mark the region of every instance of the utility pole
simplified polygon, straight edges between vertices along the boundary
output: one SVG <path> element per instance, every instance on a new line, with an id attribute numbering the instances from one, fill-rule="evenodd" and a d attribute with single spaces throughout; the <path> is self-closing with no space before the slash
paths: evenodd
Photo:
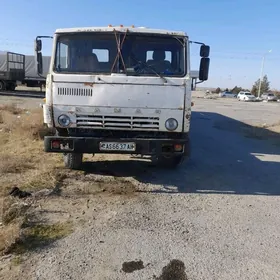
<path id="1" fill-rule="evenodd" d="M 258 100 L 260 97 L 260 93 L 261 87 L 263 76 L 264 64 L 265 60 L 265 56 L 264 54 L 262 61 L 261 71 L 259 84 L 258 93 Z"/>
<path id="2" fill-rule="evenodd" d="M 264 66 L 265 58 L 267 53 L 266 52 L 263 56 L 262 61 L 261 70 L 260 79 L 258 91 L 258 99 L 260 98 L 261 84 L 262 84 L 263 76 Z M 271 53 L 272 51 L 273 50 L 269 50 L 268 53 Z"/>

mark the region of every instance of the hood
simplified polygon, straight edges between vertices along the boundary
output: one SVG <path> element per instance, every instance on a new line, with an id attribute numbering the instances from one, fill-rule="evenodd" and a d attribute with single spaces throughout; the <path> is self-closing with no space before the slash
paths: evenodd
<path id="1" fill-rule="evenodd" d="M 65 74 L 64 77 L 54 77 L 52 85 L 53 99 L 53 105 L 85 106 L 135 108 L 150 108 L 173 109 L 181 110 L 184 108 L 185 92 L 185 86 L 183 83 L 182 79 L 173 79 L 167 78 L 167 83 L 162 79 L 158 77 L 149 78 L 139 77 L 110 77 L 110 76 L 86 79 L 69 74 L 65 79 Z M 73 80 L 78 80 L 78 81 L 73 83 Z M 73 78 L 69 79 L 69 75 Z"/>

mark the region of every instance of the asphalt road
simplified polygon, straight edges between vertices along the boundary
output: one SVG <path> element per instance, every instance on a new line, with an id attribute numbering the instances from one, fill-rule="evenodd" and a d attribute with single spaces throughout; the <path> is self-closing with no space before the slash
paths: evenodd
<path id="1" fill-rule="evenodd" d="M 245 125 L 243 121 L 254 124 L 279 122 L 279 104 L 247 104 L 235 101 L 195 99 L 195 103 L 191 127 L 192 153 L 191 159 L 175 171 L 158 170 L 151 167 L 145 162 L 113 159 L 105 164 L 100 161 L 88 165 L 87 180 L 95 180 L 100 174 L 101 165 L 113 174 L 115 179 L 124 178 L 139 190 L 135 195 L 116 197 L 112 200 L 106 200 L 104 196 L 91 196 L 91 206 L 84 211 L 88 222 L 68 237 L 55 243 L 51 247 L 33 253 L 26 268 L 21 271 L 28 279 L 146 279 L 182 279 L 233 280 L 280 279 L 280 216 L 279 209 L 280 197 L 280 157 L 279 134 L 270 135 L 273 140 L 261 140 L 255 137 L 255 129 L 249 125 Z M 69 182 L 69 187 L 82 183 L 77 179 Z M 258 136 L 266 135 L 265 129 L 258 131 Z"/>

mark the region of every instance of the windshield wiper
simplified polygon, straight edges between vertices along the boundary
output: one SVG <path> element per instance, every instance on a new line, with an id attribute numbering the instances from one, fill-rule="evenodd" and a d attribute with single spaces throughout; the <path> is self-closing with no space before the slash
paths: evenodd
<path id="1" fill-rule="evenodd" d="M 147 68 L 146 69 L 148 68 L 149 69 L 155 74 L 162 79 L 167 83 L 167 79 L 162 75 L 153 69 L 153 67 L 142 61 L 137 59 L 134 55 L 129 56 L 136 61 L 141 68 L 142 65 L 143 69 Z"/>

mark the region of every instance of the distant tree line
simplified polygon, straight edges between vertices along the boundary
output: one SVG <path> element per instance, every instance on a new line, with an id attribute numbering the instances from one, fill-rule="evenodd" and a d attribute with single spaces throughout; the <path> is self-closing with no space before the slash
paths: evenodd
<path id="1" fill-rule="evenodd" d="M 262 93 L 269 92 L 270 92 L 270 81 L 269 83 L 267 75 L 265 75 L 262 80 L 261 85 L 260 84 L 260 79 L 257 80 L 252 87 L 252 88 L 251 92 L 256 96 L 258 95 L 259 87 L 260 85 L 260 96 Z"/>
<path id="2" fill-rule="evenodd" d="M 237 94 L 241 91 L 249 91 L 256 96 L 258 96 L 259 88 L 260 85 L 260 95 L 267 92 L 272 92 L 272 90 L 270 90 L 270 83 L 268 79 L 267 75 L 265 75 L 262 80 L 261 85 L 260 84 L 260 79 L 257 80 L 253 85 L 251 91 L 249 89 L 245 89 L 241 87 L 237 86 L 231 89 L 226 88 L 224 91 L 229 91 L 233 93 Z M 217 87 L 215 91 L 214 92 L 218 94 L 219 93 L 223 91 L 220 87 Z M 276 95 L 280 95 L 280 91 L 274 90 L 273 91 Z"/>
<path id="3" fill-rule="evenodd" d="M 250 91 L 247 89 L 245 89 L 241 87 L 237 86 L 233 87 L 235 88 L 230 89 L 226 88 L 224 91 L 228 91 L 233 93 L 237 93 L 236 94 L 240 92 L 241 91 Z M 223 91 L 220 87 L 218 87 L 217 89 L 216 87 L 215 93 L 219 93 Z"/>

